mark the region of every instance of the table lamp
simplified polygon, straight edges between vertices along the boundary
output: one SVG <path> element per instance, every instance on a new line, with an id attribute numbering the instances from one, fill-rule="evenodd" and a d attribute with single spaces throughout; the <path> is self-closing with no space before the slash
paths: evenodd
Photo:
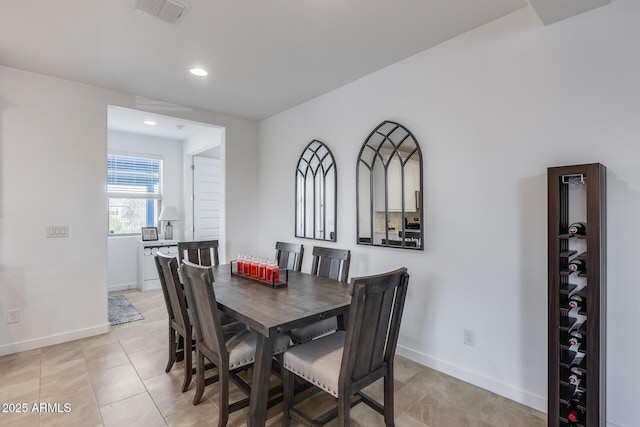
<path id="1" fill-rule="evenodd" d="M 177 211 L 175 207 L 171 206 L 164 206 L 161 211 L 158 220 L 161 221 L 168 221 L 165 227 L 165 231 L 164 236 L 165 240 L 173 240 L 173 228 L 170 221 L 177 221 L 180 219 Z"/>

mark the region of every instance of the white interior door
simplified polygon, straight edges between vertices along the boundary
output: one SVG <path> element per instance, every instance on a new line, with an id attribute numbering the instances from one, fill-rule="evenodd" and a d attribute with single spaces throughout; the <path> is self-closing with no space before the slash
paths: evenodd
<path id="1" fill-rule="evenodd" d="M 221 187 L 220 189 L 221 178 L 220 159 L 193 156 L 193 187 L 194 191 L 193 198 L 193 222 L 194 226 L 193 235 L 193 240 L 203 240 L 220 239 L 221 207 Z"/>

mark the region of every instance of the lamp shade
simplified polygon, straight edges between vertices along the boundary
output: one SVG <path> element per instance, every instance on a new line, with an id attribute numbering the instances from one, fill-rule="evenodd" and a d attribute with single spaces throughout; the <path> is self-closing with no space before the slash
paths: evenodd
<path id="1" fill-rule="evenodd" d="M 160 213 L 158 220 L 163 221 L 178 221 L 180 218 L 177 211 L 175 207 L 171 206 L 167 206 L 163 207 Z"/>

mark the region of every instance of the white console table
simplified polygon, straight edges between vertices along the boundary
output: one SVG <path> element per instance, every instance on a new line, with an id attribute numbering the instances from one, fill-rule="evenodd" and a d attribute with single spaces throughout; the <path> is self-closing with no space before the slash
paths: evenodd
<path id="1" fill-rule="evenodd" d="M 161 288 L 157 270 L 155 263 L 154 256 L 158 251 L 178 257 L 177 241 L 173 240 L 159 240 L 157 241 L 142 241 L 138 243 L 138 288 L 142 291 L 157 289 Z"/>

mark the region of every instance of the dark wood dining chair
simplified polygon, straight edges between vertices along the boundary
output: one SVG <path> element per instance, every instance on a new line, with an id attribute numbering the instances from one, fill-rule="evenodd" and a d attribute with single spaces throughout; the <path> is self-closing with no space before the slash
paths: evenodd
<path id="1" fill-rule="evenodd" d="M 281 242 L 277 242 L 275 247 L 276 251 L 275 258 L 280 269 L 286 269 L 299 272 L 301 271 L 304 248 L 302 244 L 297 244 Z"/>
<path id="2" fill-rule="evenodd" d="M 353 292 L 346 332 L 342 331 L 293 347 L 286 351 L 283 358 L 283 426 L 289 426 L 291 418 L 305 425 L 322 425 L 338 416 L 338 426 L 350 426 L 350 408 L 357 403 L 364 402 L 384 416 L 385 426 L 394 426 L 394 398 L 393 365 L 409 277 L 405 267 L 388 273 L 352 279 Z M 294 380 L 296 375 L 337 398 L 339 408 L 330 411 L 313 420 L 303 413 L 293 402 Z M 384 378 L 384 401 L 382 405 L 363 393 L 362 389 L 381 378 Z"/>
<path id="3" fill-rule="evenodd" d="M 219 427 L 227 425 L 229 413 L 246 407 L 250 403 L 248 398 L 229 405 L 229 379 L 235 382 L 246 394 L 250 396 L 250 387 L 237 375 L 238 371 L 247 369 L 254 364 L 257 338 L 256 332 L 252 332 L 239 322 L 223 326 L 220 321 L 210 269 L 184 260 L 181 267 L 185 290 L 191 311 L 194 328 L 196 332 L 196 391 L 193 402 L 194 406 L 198 404 L 204 392 L 205 382 L 205 358 L 218 367 L 218 381 L 220 389 L 218 406 L 219 410 Z M 289 346 L 289 336 L 280 333 L 274 340 L 273 355 L 282 354 Z"/>
<path id="4" fill-rule="evenodd" d="M 188 315 L 186 298 L 178 276 L 178 262 L 176 258 L 157 251 L 155 258 L 155 262 L 163 293 L 168 314 L 169 340 L 169 359 L 165 371 L 169 372 L 178 358 L 179 352 L 184 358 L 184 376 L 182 392 L 186 391 L 190 384 L 192 376 L 192 336 L 193 331 L 191 322 Z"/>
<path id="5" fill-rule="evenodd" d="M 320 247 L 317 246 L 313 248 L 312 255 L 313 259 L 312 263 L 311 274 L 326 277 L 334 280 L 338 280 L 345 283 L 347 282 L 349 272 L 351 255 L 349 250 Z"/>
<path id="6" fill-rule="evenodd" d="M 348 277 L 350 265 L 350 251 L 342 249 L 319 247 L 315 246 L 312 253 L 313 258 L 311 274 L 325 277 L 342 282 L 346 285 Z M 335 331 L 338 329 L 338 322 L 336 316 L 291 330 L 289 334 L 294 343 L 300 344 Z"/>
<path id="7" fill-rule="evenodd" d="M 219 240 L 209 240 L 207 241 L 196 241 L 178 242 L 178 265 L 181 265 L 182 261 L 185 259 L 192 263 L 204 266 L 219 266 Z M 236 321 L 234 318 L 221 312 L 219 312 L 222 324 L 225 325 Z M 210 270 L 211 276 L 214 273 Z"/>
<path id="8" fill-rule="evenodd" d="M 209 240 L 207 241 L 192 241 L 178 242 L 178 261 L 180 266 L 183 260 L 185 259 L 192 263 L 204 266 L 219 266 L 219 240 Z"/>

